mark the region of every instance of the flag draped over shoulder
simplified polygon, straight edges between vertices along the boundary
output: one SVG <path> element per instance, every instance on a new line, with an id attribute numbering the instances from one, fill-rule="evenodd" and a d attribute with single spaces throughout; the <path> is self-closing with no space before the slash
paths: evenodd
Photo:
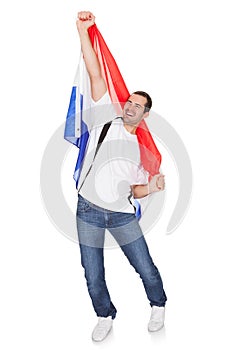
<path id="1" fill-rule="evenodd" d="M 127 101 L 127 100 L 130 95 L 122 76 L 116 63 L 114 58 L 108 48 L 103 38 L 96 25 L 94 25 L 89 28 L 89 34 L 94 49 L 100 62 L 101 67 L 103 76 L 105 79 L 112 102 L 121 104 Z M 161 162 L 161 155 L 157 148 L 146 124 L 145 120 L 142 120 L 136 130 L 137 139 L 139 143 L 140 151 L 141 162 L 145 170 L 147 170 L 151 176 L 158 174 Z"/>
<path id="2" fill-rule="evenodd" d="M 89 136 L 88 119 L 90 117 L 91 97 L 90 82 L 83 58 L 81 54 L 78 68 L 72 90 L 66 122 L 64 138 L 79 148 L 79 153 L 77 163 L 75 168 L 74 177 L 77 187 L 83 161 L 85 154 L 86 147 Z M 122 76 L 115 61 L 95 23 L 94 25 L 88 29 L 90 38 L 95 52 L 99 60 L 103 76 L 106 82 L 107 86 L 112 102 L 120 104 L 126 102 L 130 94 L 129 93 Z M 147 126 L 145 121 L 142 120 L 136 130 L 140 151 L 141 164 L 151 177 L 159 173 L 159 170 L 161 162 L 161 155 L 156 146 Z"/>

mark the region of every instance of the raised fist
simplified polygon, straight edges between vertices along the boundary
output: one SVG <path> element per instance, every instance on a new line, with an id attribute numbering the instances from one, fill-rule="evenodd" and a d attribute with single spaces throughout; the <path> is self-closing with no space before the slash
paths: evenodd
<path id="1" fill-rule="evenodd" d="M 82 30 L 86 30 L 90 27 L 95 23 L 95 16 L 89 11 L 82 11 L 78 13 L 77 18 L 76 24 L 79 31 Z"/>

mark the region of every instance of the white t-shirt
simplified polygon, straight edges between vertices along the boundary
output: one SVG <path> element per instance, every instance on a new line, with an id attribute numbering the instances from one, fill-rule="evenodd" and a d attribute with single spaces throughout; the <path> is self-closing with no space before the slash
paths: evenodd
<path id="1" fill-rule="evenodd" d="M 148 174 L 140 164 L 140 153 L 137 136 L 128 132 L 125 128 L 121 117 L 117 116 L 107 92 L 97 103 L 93 102 L 92 113 L 92 127 L 80 178 L 79 183 L 80 187 L 91 165 L 103 125 L 109 120 L 113 120 L 111 125 L 97 154 L 90 172 L 86 178 L 80 191 L 80 194 L 89 201 L 100 207 L 110 210 L 130 213 L 134 213 L 134 208 L 131 202 L 131 185 L 144 184 L 148 184 Z"/>

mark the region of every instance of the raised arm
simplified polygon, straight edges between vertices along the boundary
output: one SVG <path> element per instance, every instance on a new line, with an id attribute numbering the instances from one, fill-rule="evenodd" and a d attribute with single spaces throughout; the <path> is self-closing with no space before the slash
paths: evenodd
<path id="1" fill-rule="evenodd" d="M 105 93 L 107 89 L 105 82 L 102 76 L 101 71 L 100 65 L 98 59 L 92 46 L 88 32 L 88 28 L 92 26 L 95 22 L 95 17 L 91 12 L 87 11 L 83 11 L 78 13 L 76 25 L 77 25 L 78 32 L 80 37 L 81 47 L 83 53 L 84 59 L 89 76 L 90 77 L 92 97 L 94 101 L 98 101 Z"/>

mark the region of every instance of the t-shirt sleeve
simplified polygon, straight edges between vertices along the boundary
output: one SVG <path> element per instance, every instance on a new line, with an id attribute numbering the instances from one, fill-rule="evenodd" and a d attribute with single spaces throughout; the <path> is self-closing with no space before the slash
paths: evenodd
<path id="1" fill-rule="evenodd" d="M 129 185 L 144 185 L 148 183 L 149 173 L 144 169 L 142 165 L 139 165 L 136 170 L 134 175 L 134 179 L 132 179 L 132 183 Z"/>
<path id="2" fill-rule="evenodd" d="M 91 113 L 92 127 L 100 126 L 112 120 L 116 117 L 116 111 L 112 102 L 109 94 L 108 91 L 97 101 L 91 100 Z"/>
<path id="3" fill-rule="evenodd" d="M 104 105 L 105 104 L 109 104 L 111 103 L 111 99 L 109 94 L 107 90 L 105 93 L 99 100 L 95 101 L 91 98 L 91 103 L 93 107 L 96 106 Z"/>

